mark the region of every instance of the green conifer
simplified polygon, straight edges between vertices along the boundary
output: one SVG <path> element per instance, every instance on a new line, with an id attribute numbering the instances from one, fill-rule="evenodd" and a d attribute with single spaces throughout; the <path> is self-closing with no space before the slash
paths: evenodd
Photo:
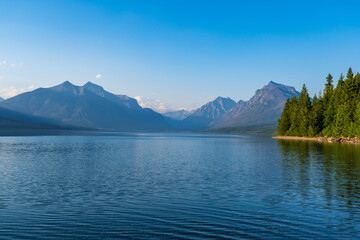
<path id="1" fill-rule="evenodd" d="M 279 122 L 278 127 L 278 134 L 279 136 L 283 136 L 286 135 L 286 134 L 289 129 L 291 125 L 290 118 L 290 111 L 289 113 L 290 107 L 290 101 L 288 98 L 287 100 L 284 107 L 282 114 L 278 121 Z"/>

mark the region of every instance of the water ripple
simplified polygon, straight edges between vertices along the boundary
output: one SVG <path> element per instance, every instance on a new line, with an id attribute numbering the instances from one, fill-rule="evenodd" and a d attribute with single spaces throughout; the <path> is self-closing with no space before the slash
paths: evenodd
<path id="1" fill-rule="evenodd" d="M 0 138 L 0 190 L 0 239 L 218 239 L 331 239 L 360 238 L 360 148 L 355 146 L 332 145 L 315 143 L 278 141 L 266 138 L 246 136 L 227 136 L 172 134 L 128 134 L 123 136 L 71 137 L 28 137 Z"/>

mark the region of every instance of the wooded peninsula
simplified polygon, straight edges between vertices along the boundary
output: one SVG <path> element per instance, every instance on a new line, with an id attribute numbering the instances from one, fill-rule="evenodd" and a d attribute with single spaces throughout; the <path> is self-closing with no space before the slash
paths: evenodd
<path id="1" fill-rule="evenodd" d="M 360 137 L 360 73 L 354 74 L 350 67 L 345 78 L 342 73 L 335 88 L 334 88 L 332 75 L 329 73 L 326 79 L 325 89 L 317 95 L 310 99 L 305 83 L 299 96 L 294 96 L 286 101 L 282 114 L 278 121 L 278 125 L 277 132 L 279 136 L 317 137 L 322 137 L 349 138 Z"/>

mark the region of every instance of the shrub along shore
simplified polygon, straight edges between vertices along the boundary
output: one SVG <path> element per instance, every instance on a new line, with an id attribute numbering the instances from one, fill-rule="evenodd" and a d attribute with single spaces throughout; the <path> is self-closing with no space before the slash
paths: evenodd
<path id="1" fill-rule="evenodd" d="M 331 143 L 335 143 L 354 144 L 360 144 L 360 139 L 358 138 L 344 138 L 326 137 L 304 137 L 286 136 L 274 136 L 273 138 L 277 139 L 290 140 L 309 141 L 326 142 Z"/>

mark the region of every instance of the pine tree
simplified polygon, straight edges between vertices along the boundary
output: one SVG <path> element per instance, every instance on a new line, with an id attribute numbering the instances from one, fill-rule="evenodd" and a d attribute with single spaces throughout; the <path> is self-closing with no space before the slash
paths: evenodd
<path id="1" fill-rule="evenodd" d="M 352 81 L 354 76 L 351 66 L 348 70 L 347 77 L 348 80 Z"/>
<path id="2" fill-rule="evenodd" d="M 304 84 L 301 92 L 299 98 L 299 111 L 297 117 L 298 115 L 299 127 L 299 132 L 300 136 L 307 136 L 308 132 L 309 122 L 309 115 L 311 107 L 311 101 L 306 87 L 305 84 Z"/>
<path id="3" fill-rule="evenodd" d="M 325 111 L 324 116 L 324 127 L 323 134 L 326 136 L 332 136 L 334 135 L 334 131 L 336 116 L 339 107 L 342 103 L 342 96 L 343 92 L 344 78 L 342 74 L 341 74 L 336 88 L 335 88 L 333 93 L 328 107 Z"/>
<path id="4" fill-rule="evenodd" d="M 349 68 L 347 75 L 347 77 L 344 82 L 340 98 L 341 98 L 341 102 L 338 106 L 342 108 L 343 108 L 344 112 L 343 118 L 343 126 L 342 133 L 344 137 L 346 137 L 353 134 L 353 129 L 349 129 L 354 126 L 352 125 L 357 105 L 357 97 L 358 93 L 356 91 L 356 87 L 354 79 L 354 75 L 351 68 Z"/>
<path id="5" fill-rule="evenodd" d="M 279 122 L 278 127 L 278 135 L 281 136 L 286 135 L 286 134 L 289 129 L 291 125 L 290 118 L 290 111 L 289 113 L 290 107 L 290 101 L 288 98 L 287 100 L 284 107 L 282 114 L 278 121 Z"/>
<path id="6" fill-rule="evenodd" d="M 307 132 L 307 136 L 310 137 L 314 137 L 315 135 L 315 133 L 312 127 L 313 126 L 309 126 L 309 128 Z"/>
<path id="7" fill-rule="evenodd" d="M 325 110 L 329 107 L 330 101 L 334 91 L 333 78 L 330 72 L 326 78 L 327 83 L 325 84 L 324 95 L 323 97 L 324 101 L 324 108 Z"/>
<path id="8" fill-rule="evenodd" d="M 353 122 L 351 122 L 349 127 L 347 136 L 351 138 L 355 137 L 357 133 L 356 124 Z"/>
<path id="9" fill-rule="evenodd" d="M 290 102 L 289 106 L 290 118 L 291 125 L 289 129 L 286 134 L 288 136 L 299 136 L 299 123 L 297 115 L 298 111 L 298 99 L 295 94 L 291 99 Z"/>
<path id="10" fill-rule="evenodd" d="M 336 137 L 342 137 L 343 135 L 344 127 L 345 113 L 345 109 L 341 107 L 340 107 L 337 112 L 336 117 L 335 115 L 335 120 L 333 128 L 333 136 Z"/>
<path id="11" fill-rule="evenodd" d="M 323 99 L 320 93 L 320 97 L 318 98 L 315 93 L 312 103 L 312 108 L 310 120 L 310 125 L 312 128 L 314 132 L 314 135 L 318 135 L 323 131 L 324 125 L 324 103 Z"/>

